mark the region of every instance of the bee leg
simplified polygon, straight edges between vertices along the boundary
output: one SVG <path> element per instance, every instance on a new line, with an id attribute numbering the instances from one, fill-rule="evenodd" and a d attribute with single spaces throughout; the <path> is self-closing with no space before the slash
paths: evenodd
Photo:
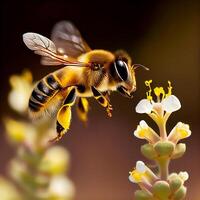
<path id="1" fill-rule="evenodd" d="M 74 104 L 76 99 L 76 89 L 73 87 L 68 94 L 61 108 L 60 109 L 57 114 L 57 123 L 56 121 L 57 136 L 50 141 L 51 142 L 57 141 L 61 139 L 62 137 L 67 131 L 68 130 L 71 123 L 71 108 Z"/>
<path id="2" fill-rule="evenodd" d="M 106 108 L 106 111 L 109 117 L 112 117 L 112 113 L 111 113 L 113 109 L 112 106 L 109 101 L 106 97 L 106 95 L 105 95 L 100 92 L 94 87 L 92 86 L 91 88 L 95 99 L 97 100 L 99 104 Z"/>
<path id="3" fill-rule="evenodd" d="M 78 100 L 76 110 L 78 116 L 81 121 L 86 125 L 87 121 L 88 117 L 87 119 L 88 110 L 89 112 L 89 107 L 88 100 L 86 98 L 82 97 L 81 96 Z"/>

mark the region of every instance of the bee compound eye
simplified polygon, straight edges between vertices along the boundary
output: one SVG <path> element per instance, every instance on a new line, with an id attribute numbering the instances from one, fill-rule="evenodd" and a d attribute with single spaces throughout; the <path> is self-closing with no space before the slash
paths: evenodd
<path id="1" fill-rule="evenodd" d="M 116 60 L 114 64 L 116 72 L 117 72 L 117 74 L 122 81 L 126 81 L 128 78 L 128 68 L 126 63 L 122 60 Z"/>

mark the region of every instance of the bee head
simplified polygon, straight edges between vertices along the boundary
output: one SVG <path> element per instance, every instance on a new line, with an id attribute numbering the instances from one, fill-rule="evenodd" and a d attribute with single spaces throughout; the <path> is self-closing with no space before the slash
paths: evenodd
<path id="1" fill-rule="evenodd" d="M 131 64 L 130 60 L 125 57 L 117 57 L 113 63 L 111 65 L 110 69 L 110 73 L 113 79 L 114 79 L 118 86 L 117 89 L 120 93 L 127 97 L 132 97 L 133 93 L 136 89 L 136 82 L 134 69 L 131 65 Z"/>

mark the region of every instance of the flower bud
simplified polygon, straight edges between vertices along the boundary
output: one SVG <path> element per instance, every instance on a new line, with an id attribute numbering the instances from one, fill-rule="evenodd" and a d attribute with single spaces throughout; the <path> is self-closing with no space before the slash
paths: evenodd
<path id="1" fill-rule="evenodd" d="M 183 200 L 185 198 L 187 190 L 185 186 L 181 186 L 181 188 L 174 194 L 173 199 L 174 200 Z"/>
<path id="2" fill-rule="evenodd" d="M 186 150 L 186 145 L 184 143 L 180 143 L 178 144 L 177 144 L 174 151 L 172 155 L 172 159 L 176 159 L 182 157 L 184 154 Z"/>
<path id="3" fill-rule="evenodd" d="M 157 154 L 152 144 L 145 144 L 141 146 L 141 153 L 147 158 L 151 160 L 154 160 L 156 158 Z"/>
<path id="4" fill-rule="evenodd" d="M 180 177 L 175 173 L 171 174 L 168 178 L 169 183 L 171 192 L 173 193 L 177 191 L 181 186 L 183 182 L 182 181 Z"/>
<path id="5" fill-rule="evenodd" d="M 170 157 L 174 150 L 175 146 L 172 142 L 164 141 L 161 141 L 157 142 L 154 146 L 155 151 L 157 152 L 159 156 L 166 157 Z"/>
<path id="6" fill-rule="evenodd" d="M 169 184 L 165 181 L 157 181 L 153 186 L 153 192 L 154 196 L 161 200 L 165 200 L 169 198 L 168 197 L 170 194 L 170 189 Z"/>

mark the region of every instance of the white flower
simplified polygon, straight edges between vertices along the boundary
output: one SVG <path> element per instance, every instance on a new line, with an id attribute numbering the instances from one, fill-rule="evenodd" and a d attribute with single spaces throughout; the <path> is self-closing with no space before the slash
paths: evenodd
<path id="1" fill-rule="evenodd" d="M 130 171 L 129 179 L 131 182 L 136 183 L 142 182 L 145 175 L 146 170 L 147 168 L 145 164 L 143 163 L 145 162 L 139 161 L 136 162 L 136 166 L 135 171 L 134 169 L 131 173 Z"/>
<path id="2" fill-rule="evenodd" d="M 180 109 L 181 108 L 181 104 L 178 98 L 174 95 L 170 95 L 163 99 L 161 102 L 157 102 L 151 101 L 147 99 L 142 99 L 136 106 L 136 112 L 139 113 L 144 114 L 142 113 L 150 114 L 152 112 L 157 110 L 157 108 L 161 106 L 163 110 L 167 112 L 167 113 L 171 113 L 176 111 Z"/>
<path id="3" fill-rule="evenodd" d="M 152 80 L 149 81 L 146 81 L 145 84 L 149 87 L 149 91 L 147 93 L 147 97 L 146 99 L 142 99 L 136 106 L 136 112 L 139 113 L 145 113 L 150 114 L 153 112 L 157 114 L 157 115 L 161 115 L 165 114 L 162 112 L 170 113 L 174 112 L 180 109 L 181 108 L 181 104 L 179 100 L 176 96 L 171 94 L 172 86 L 171 88 L 171 84 L 168 80 L 169 87 L 168 85 L 168 93 L 165 93 L 163 87 L 157 87 L 153 89 L 154 93 L 157 98 L 155 102 L 151 94 L 152 92 L 151 86 Z"/>
<path id="4" fill-rule="evenodd" d="M 159 136 L 157 134 L 153 129 L 149 127 L 147 123 L 143 120 L 141 120 L 138 126 L 137 125 L 137 129 L 134 132 L 135 137 L 142 139 L 145 139 L 151 143 L 154 143 L 158 141 L 159 140 Z"/>
<path id="5" fill-rule="evenodd" d="M 152 170 L 147 167 L 144 162 L 140 161 L 138 161 L 137 160 L 135 169 L 131 172 L 129 172 L 130 176 L 129 174 L 129 180 L 134 183 L 140 183 L 147 184 L 147 185 L 151 184 L 157 180 L 158 180 L 158 178 L 152 171 Z"/>
<path id="6" fill-rule="evenodd" d="M 184 139 L 190 136 L 191 135 L 191 131 L 189 125 L 181 122 L 178 122 L 176 126 L 173 128 L 168 137 L 168 140 L 173 142 L 176 143 L 180 140 L 183 139 Z"/>

